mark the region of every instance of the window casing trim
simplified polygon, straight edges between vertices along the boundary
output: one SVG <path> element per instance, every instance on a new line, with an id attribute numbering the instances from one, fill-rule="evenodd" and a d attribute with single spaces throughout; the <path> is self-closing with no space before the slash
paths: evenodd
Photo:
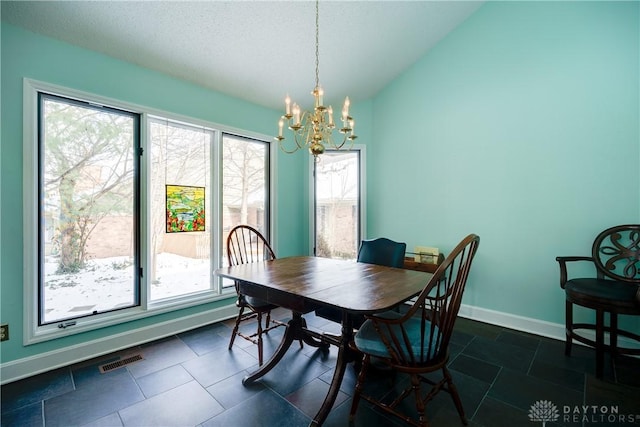
<path id="1" fill-rule="evenodd" d="M 359 151 L 358 161 L 359 163 L 359 186 L 358 190 L 359 202 L 359 232 L 361 240 L 367 238 L 366 209 L 367 211 L 366 190 L 366 145 L 362 144 L 354 144 L 350 150 L 355 150 Z M 309 199 L 309 244 L 308 253 L 313 255 L 315 250 L 316 228 L 316 210 L 315 179 L 314 175 L 315 171 L 314 159 L 313 156 L 309 156 L 308 166 L 309 170 L 309 193 L 311 196 Z M 337 152 L 338 150 L 327 149 L 327 151 Z"/>
<path id="2" fill-rule="evenodd" d="M 43 124 L 44 106 L 46 101 L 62 103 L 105 113 L 127 116 L 132 119 L 133 130 L 132 134 L 133 140 L 132 152 L 134 157 L 133 164 L 134 173 L 133 206 L 134 219 L 140 218 L 140 160 L 142 156 L 139 154 L 141 139 L 140 128 L 142 120 L 141 114 L 105 105 L 101 105 L 49 93 L 42 91 L 38 91 L 38 109 L 36 114 L 38 137 L 36 144 L 38 163 L 37 200 L 45 200 L 44 190 L 39 184 L 44 180 L 43 175 L 45 167 L 44 156 L 44 143 L 45 133 Z M 89 313 L 64 319 L 45 321 L 43 307 L 39 306 L 37 315 L 39 328 L 45 327 L 50 324 L 56 324 L 58 328 L 71 323 L 75 326 L 77 319 L 97 315 Z M 113 307 L 104 312 L 110 313 L 140 306 L 140 292 L 142 285 L 139 273 L 135 273 L 133 277 L 133 288 L 134 298 L 130 307 L 117 308 Z M 41 257 L 42 242 L 38 240 L 37 247 L 38 256 L 34 258 L 38 260 L 37 270 L 38 274 L 38 290 L 37 297 L 40 304 L 44 298 L 42 286 L 44 267 Z M 142 266 L 140 262 L 141 258 L 140 235 L 140 227 L 136 227 L 133 234 L 134 271 L 139 272 Z M 43 209 L 36 204 L 37 211 L 38 239 L 42 237 L 42 224 L 44 224 Z"/>
<path id="3" fill-rule="evenodd" d="M 221 179 L 213 176 L 219 172 L 222 162 L 220 151 L 222 133 L 229 133 L 270 142 L 269 136 L 160 110 L 31 79 L 24 77 L 23 82 L 23 302 L 23 344 L 28 345 L 141 319 L 190 307 L 229 299 L 231 305 L 236 292 L 232 289 L 223 291 L 218 279 L 216 289 L 153 302 L 149 302 L 147 274 L 141 279 L 140 306 L 77 319 L 74 325 L 67 328 L 52 324 L 38 326 L 38 273 L 39 233 L 38 220 L 39 216 L 38 177 L 34 172 L 39 170 L 38 149 L 38 93 L 44 93 L 121 109 L 140 115 L 140 145 L 145 152 L 148 147 L 148 116 L 156 116 L 194 126 L 200 126 L 214 130 L 214 142 L 211 147 L 212 184 L 212 204 L 215 211 L 212 227 L 212 237 L 217 244 L 213 246 L 211 255 L 216 267 L 222 250 L 220 241 L 222 208 L 220 203 Z M 143 155 L 140 161 L 141 184 L 139 205 L 140 213 L 140 237 L 141 241 L 140 264 L 144 271 L 148 271 L 150 258 L 148 247 L 149 206 L 148 199 L 149 179 L 149 156 Z M 269 225 L 273 236 L 277 236 L 275 216 L 273 208 L 276 204 L 275 145 L 269 142 L 270 163 L 269 167 L 270 181 Z"/>

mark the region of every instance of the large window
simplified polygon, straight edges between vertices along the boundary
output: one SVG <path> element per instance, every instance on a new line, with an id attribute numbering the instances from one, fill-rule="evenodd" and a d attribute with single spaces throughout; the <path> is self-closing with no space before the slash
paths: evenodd
<path id="1" fill-rule="evenodd" d="M 25 80 L 24 235 L 26 343 L 32 343 L 230 297 L 235 291 L 232 285 L 216 277 L 212 272 L 226 263 L 224 246 L 229 228 L 241 223 L 256 226 L 267 238 L 271 237 L 271 147 L 267 137 L 188 118 L 182 117 L 39 82 Z"/>
<path id="2" fill-rule="evenodd" d="M 268 215 L 269 205 L 269 146 L 266 142 L 224 133 L 223 138 L 223 219 L 223 228 L 225 235 L 236 225 L 243 224 L 252 226 L 258 230 L 268 239 L 269 235 L 269 219 Z"/>
<path id="3" fill-rule="evenodd" d="M 139 115 L 107 107 L 45 94 L 39 94 L 39 173 L 38 186 L 41 203 L 39 209 L 39 306 L 38 321 L 40 325 L 139 305 L 139 240 L 138 225 Z"/>
<path id="4" fill-rule="evenodd" d="M 364 147 L 357 146 L 350 150 L 328 150 L 320 157 L 320 161 L 313 164 L 313 212 L 314 234 L 313 238 L 314 246 L 314 252 L 315 256 L 344 259 L 356 259 L 360 242 L 364 235 L 364 175 Z"/>
<path id="5" fill-rule="evenodd" d="M 250 225 L 262 233 L 269 242 L 270 238 L 269 197 L 270 191 L 269 144 L 263 141 L 225 133 L 222 138 L 223 152 L 222 191 L 222 217 L 223 243 L 225 243 L 230 230 L 237 225 L 241 224 Z M 221 264 L 227 266 L 226 246 L 222 251 Z M 233 287 L 233 282 L 229 280 L 223 280 L 223 287 Z"/>
<path id="6" fill-rule="evenodd" d="M 149 199 L 150 241 L 149 296 L 151 302 L 212 289 L 211 238 L 213 209 L 211 209 L 211 163 L 210 159 L 215 133 L 209 129 L 151 117 L 149 121 L 151 172 Z"/>

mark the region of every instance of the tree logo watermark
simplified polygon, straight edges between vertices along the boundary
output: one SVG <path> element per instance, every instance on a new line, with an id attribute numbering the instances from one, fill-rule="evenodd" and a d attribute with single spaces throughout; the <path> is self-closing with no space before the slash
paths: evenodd
<path id="1" fill-rule="evenodd" d="M 542 426 L 544 427 L 548 421 L 552 422 L 557 421 L 560 415 L 558 409 L 555 404 L 550 401 L 544 400 L 539 400 L 533 404 L 529 410 L 528 416 L 531 421 L 538 422 L 542 422 Z"/>

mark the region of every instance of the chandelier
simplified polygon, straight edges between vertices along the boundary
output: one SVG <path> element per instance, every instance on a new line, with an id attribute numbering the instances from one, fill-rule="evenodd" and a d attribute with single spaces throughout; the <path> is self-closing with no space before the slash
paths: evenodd
<path id="1" fill-rule="evenodd" d="M 278 136 L 274 138 L 279 141 L 280 148 L 285 152 L 291 154 L 304 147 L 308 148 L 310 152 L 314 157 L 315 161 L 319 161 L 318 156 L 324 152 L 326 147 L 333 149 L 350 148 L 357 137 L 354 133 L 355 120 L 349 115 L 350 101 L 348 95 L 345 99 L 340 118 L 342 125 L 339 129 L 341 142 L 336 143 L 333 138 L 333 132 L 336 127 L 333 116 L 333 110 L 331 106 L 326 107 L 323 103 L 324 92 L 319 82 L 319 0 L 316 0 L 316 8 L 315 57 L 315 87 L 311 93 L 314 98 L 314 107 L 312 111 L 306 110 L 302 111 L 299 105 L 292 101 L 287 94 L 285 101 L 285 114 L 280 117 L 278 124 Z M 287 146 L 283 134 L 284 123 L 293 134 L 293 143 Z"/>

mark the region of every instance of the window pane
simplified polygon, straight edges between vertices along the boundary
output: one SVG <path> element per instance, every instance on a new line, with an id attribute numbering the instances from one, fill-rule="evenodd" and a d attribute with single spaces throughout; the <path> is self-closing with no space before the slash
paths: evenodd
<path id="1" fill-rule="evenodd" d="M 155 119 L 150 119 L 151 154 L 150 221 L 151 254 L 150 279 L 150 300 L 152 301 L 210 290 L 212 285 L 211 274 L 210 204 L 210 155 L 213 138 L 213 131 L 178 123 Z"/>
<path id="2" fill-rule="evenodd" d="M 131 306 L 139 304 L 136 217 L 136 174 L 139 119 L 137 115 L 47 95 L 41 95 L 40 128 L 40 170 L 39 184 L 42 202 L 40 212 L 40 252 L 42 261 L 40 272 L 40 324 L 53 322 Z"/>
<path id="3" fill-rule="evenodd" d="M 326 151 L 321 157 L 321 161 L 315 164 L 315 217 L 316 239 L 315 246 L 316 256 L 346 259 L 356 259 L 360 239 L 359 232 L 359 150 L 349 151 Z"/>
<path id="4" fill-rule="evenodd" d="M 222 266 L 228 265 L 226 259 L 226 239 L 230 230 L 237 225 L 244 224 L 252 226 L 258 230 L 269 240 L 270 235 L 268 214 L 269 164 L 269 144 L 264 142 L 228 134 L 223 134 L 223 217 L 222 221 L 223 231 L 223 237 Z M 224 286 L 233 286 L 232 281 L 224 281 Z"/>

